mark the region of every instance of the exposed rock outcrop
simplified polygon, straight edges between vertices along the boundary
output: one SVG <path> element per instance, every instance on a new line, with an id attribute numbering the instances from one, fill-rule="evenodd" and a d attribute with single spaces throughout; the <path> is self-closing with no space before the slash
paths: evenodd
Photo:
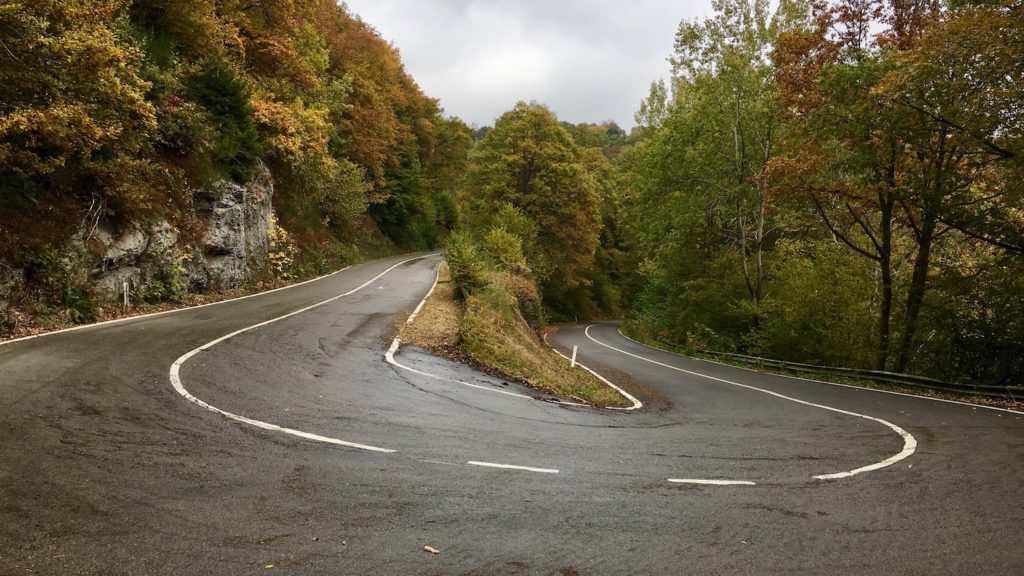
<path id="1" fill-rule="evenodd" d="M 134 224 L 118 232 L 102 225 L 95 230 L 89 243 L 92 254 L 91 274 L 94 293 L 102 300 L 113 301 L 123 299 L 125 284 L 133 295 L 166 271 L 167 266 L 181 266 L 189 289 L 199 292 L 209 289 L 237 288 L 251 275 L 265 266 L 270 245 L 270 235 L 276 226 L 272 204 L 273 180 L 269 170 L 261 165 L 255 178 L 244 185 L 223 180 L 194 193 L 194 218 L 198 225 L 199 237 L 195 244 L 182 246 L 180 231 L 164 219 L 145 226 Z"/>
<path id="2" fill-rule="evenodd" d="M 194 198 L 196 218 L 205 224 L 205 237 L 203 241 L 201 261 L 196 262 L 191 280 L 194 286 L 222 288 L 233 288 L 242 284 L 250 271 L 257 270 L 265 264 L 269 246 L 269 235 L 275 226 L 272 204 L 273 182 L 270 172 L 261 164 L 256 177 L 245 185 L 223 181 L 197 193 Z"/>

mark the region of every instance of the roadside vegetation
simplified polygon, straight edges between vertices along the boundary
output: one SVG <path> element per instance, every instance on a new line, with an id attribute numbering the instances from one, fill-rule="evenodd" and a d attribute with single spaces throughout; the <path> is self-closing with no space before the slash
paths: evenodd
<path id="1" fill-rule="evenodd" d="M 814 372 L 800 371 L 748 362 L 712 354 L 689 347 L 680 347 L 646 337 L 642 334 L 630 333 L 623 328 L 623 333 L 636 341 L 649 346 L 670 352 L 749 370 L 808 380 L 855 386 L 864 388 L 939 399 L 1024 412 L 1024 399 L 1009 396 L 997 397 L 956 393 L 943 390 L 935 390 L 849 376 L 844 376 L 826 372 Z"/>
<path id="2" fill-rule="evenodd" d="M 472 364 L 487 372 L 563 397 L 601 406 L 625 406 L 629 405 L 620 394 L 581 368 L 570 368 L 568 361 L 554 353 L 540 338 L 544 327 L 538 291 L 516 238 L 500 229 L 479 244 L 466 234 L 458 233 L 450 238 L 437 287 L 414 322 L 402 328 L 400 337 L 404 343 L 413 344 L 445 357 Z"/>
<path id="3" fill-rule="evenodd" d="M 1006 386 L 1024 383 L 1024 124 L 1020 121 L 1024 103 L 1024 7 L 1018 2 L 927 2 L 847 1 L 812 3 L 781 1 L 773 13 L 763 0 L 721 0 L 710 18 L 681 23 L 676 39 L 671 83 L 655 84 L 637 116 L 643 137 L 620 156 L 621 225 L 640 262 L 626 331 L 687 349 L 733 352 L 813 364 L 907 372 L 944 380 Z"/>

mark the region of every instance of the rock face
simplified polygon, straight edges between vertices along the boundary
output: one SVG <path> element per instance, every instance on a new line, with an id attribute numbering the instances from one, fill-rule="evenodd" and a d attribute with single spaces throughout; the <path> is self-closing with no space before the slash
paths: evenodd
<path id="1" fill-rule="evenodd" d="M 198 288 L 232 288 L 241 285 L 249 272 L 260 268 L 265 264 L 269 247 L 269 234 L 275 227 L 272 204 L 273 181 L 269 171 L 261 165 L 257 177 L 243 186 L 232 182 L 222 181 L 194 195 L 196 217 L 206 225 L 201 262 L 193 263 L 192 284 Z"/>
<path id="2" fill-rule="evenodd" d="M 102 300 L 118 301 L 123 298 L 126 283 L 130 294 L 136 294 L 171 263 L 182 262 L 189 287 L 193 291 L 239 287 L 250 274 L 265 265 L 270 245 L 270 234 L 276 227 L 272 204 L 273 182 L 270 172 L 261 165 L 255 179 L 243 185 L 227 181 L 220 181 L 194 194 L 194 215 L 200 230 L 198 245 L 179 246 L 180 234 L 168 221 L 160 220 L 148 226 L 133 225 L 117 233 L 104 226 L 98 226 L 89 242 L 94 255 L 91 274 L 94 293 Z M 191 257 L 181 258 L 187 252 Z"/>

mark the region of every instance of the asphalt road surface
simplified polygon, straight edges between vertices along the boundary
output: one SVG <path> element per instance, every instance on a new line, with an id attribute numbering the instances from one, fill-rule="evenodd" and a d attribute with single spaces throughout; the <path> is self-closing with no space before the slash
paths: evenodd
<path id="1" fill-rule="evenodd" d="M 772 376 L 676 356 L 627 341 L 612 324 L 562 328 L 550 340 L 565 351 L 578 345 L 580 360 L 635 394 L 645 405 L 636 412 L 573 407 L 404 346 L 395 357 L 408 371 L 383 360 L 393 336 L 433 283 L 438 255 L 379 259 L 297 287 L 212 306 L 66 332 L 0 346 L 0 574 L 161 574 L 553 574 L 1024 574 L 1024 417 L 1019 414 Z"/>

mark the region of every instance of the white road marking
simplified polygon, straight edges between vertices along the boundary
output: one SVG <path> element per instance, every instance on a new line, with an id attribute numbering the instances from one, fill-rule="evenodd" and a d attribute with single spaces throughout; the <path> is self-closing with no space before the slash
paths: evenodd
<path id="1" fill-rule="evenodd" d="M 756 483 L 751 481 L 725 480 L 701 479 L 677 479 L 669 478 L 667 482 L 676 483 L 706 485 L 718 485 L 722 486 L 741 485 L 756 485 Z"/>
<path id="2" fill-rule="evenodd" d="M 624 338 L 637 344 L 686 358 L 763 374 L 767 373 L 779 377 L 858 390 L 894 395 L 965 406 L 1009 413 L 1017 415 L 1024 415 L 1024 411 L 1015 410 L 981 404 L 977 404 L 909 393 L 878 389 L 813 379 L 804 377 L 760 371 L 755 369 L 725 363 L 708 359 L 691 357 L 647 345 L 627 336 L 619 328 L 617 332 Z"/>
<path id="3" fill-rule="evenodd" d="M 349 269 L 350 265 L 341 269 L 315 278 L 269 290 L 223 300 L 187 307 L 144 314 L 123 317 L 105 321 L 75 326 L 58 330 L 50 331 L 32 335 L 0 341 L 0 346 L 62 333 L 71 332 L 142 319 L 156 317 L 224 304 L 261 296 L 297 287 L 332 276 Z"/>
<path id="4" fill-rule="evenodd" d="M 898 426 L 883 419 L 797 399 L 764 389 L 727 380 L 672 366 L 622 350 L 596 340 L 588 332 L 595 325 L 590 325 L 585 330 L 586 337 L 600 345 L 632 357 L 680 372 L 759 392 L 797 403 L 851 416 L 862 418 L 880 423 L 890 428 L 902 437 L 904 441 L 904 447 L 900 452 L 882 461 L 852 470 L 830 474 L 812 476 L 816 479 L 827 480 L 850 477 L 858 474 L 883 468 L 900 461 L 914 454 L 917 446 L 917 441 L 913 436 Z"/>
<path id="5" fill-rule="evenodd" d="M 394 356 L 401 344 L 399 337 L 396 335 L 385 354 L 385 358 L 388 363 L 398 368 L 423 376 L 439 380 L 451 382 L 486 391 L 514 397 L 529 399 L 534 399 L 531 396 L 520 394 L 440 376 L 412 368 L 397 361 Z M 440 264 L 435 272 L 435 279 L 433 285 L 414 310 L 411 316 L 406 320 L 405 324 L 407 325 L 413 322 L 424 306 L 427 301 L 436 289 L 439 280 Z"/>
<path id="6" fill-rule="evenodd" d="M 474 461 L 470 461 L 466 463 L 470 465 L 495 468 L 516 470 L 533 472 L 537 473 L 558 474 L 559 470 L 555 469 L 539 468 L 523 466 Z"/>
<path id="7" fill-rule="evenodd" d="M 407 371 L 423 376 L 439 380 L 451 382 L 486 391 L 526 399 L 534 399 L 530 396 L 516 393 L 462 381 L 433 374 L 410 367 L 400 363 L 394 358 L 394 354 L 398 349 L 400 345 L 400 339 L 396 336 L 385 355 L 385 359 L 392 365 Z"/>
<path id="8" fill-rule="evenodd" d="M 628 400 L 633 403 L 631 407 L 607 407 L 607 409 L 616 410 L 629 411 L 636 410 L 643 407 L 643 403 L 620 387 L 611 382 L 593 370 L 581 363 L 576 362 L 576 365 L 585 370 L 622 395 Z M 571 359 L 549 344 L 546 332 L 543 336 L 543 341 L 553 352 L 566 359 Z"/>
<path id="9" fill-rule="evenodd" d="M 405 263 L 431 256 L 436 254 L 431 254 L 409 259 L 399 262 L 354 289 L 284 315 L 237 330 L 194 349 L 179 357 L 170 367 L 169 377 L 173 387 L 184 398 L 210 411 L 234 420 L 268 430 L 275 431 L 315 441 L 365 450 L 389 453 L 397 452 L 395 450 L 346 441 L 314 434 L 281 426 L 242 416 L 226 411 L 211 405 L 189 393 L 182 383 L 180 372 L 181 366 L 200 351 L 205 351 L 220 343 L 251 330 L 300 314 L 355 293 L 370 285 L 392 270 Z"/>
<path id="10" fill-rule="evenodd" d="M 468 387 L 509 396 L 527 399 L 536 400 L 534 397 L 445 377 L 419 370 L 403 364 L 395 359 L 395 355 L 401 344 L 400 338 L 396 336 L 385 354 L 385 358 L 388 363 L 396 367 L 416 374 L 434 379 L 460 384 Z M 632 396 L 600 375 L 581 364 L 577 364 L 608 385 L 622 394 L 634 404 L 630 408 L 613 407 L 607 407 L 614 410 L 633 410 L 642 407 L 642 403 Z M 435 281 L 431 288 L 414 310 L 412 314 L 405 322 L 406 326 L 413 322 L 437 287 L 439 279 L 440 265 L 435 274 Z M 555 404 L 585 407 L 589 404 L 564 401 L 556 401 Z M 547 345 L 546 333 L 543 340 Z M 555 353 L 561 354 L 552 348 Z"/>

